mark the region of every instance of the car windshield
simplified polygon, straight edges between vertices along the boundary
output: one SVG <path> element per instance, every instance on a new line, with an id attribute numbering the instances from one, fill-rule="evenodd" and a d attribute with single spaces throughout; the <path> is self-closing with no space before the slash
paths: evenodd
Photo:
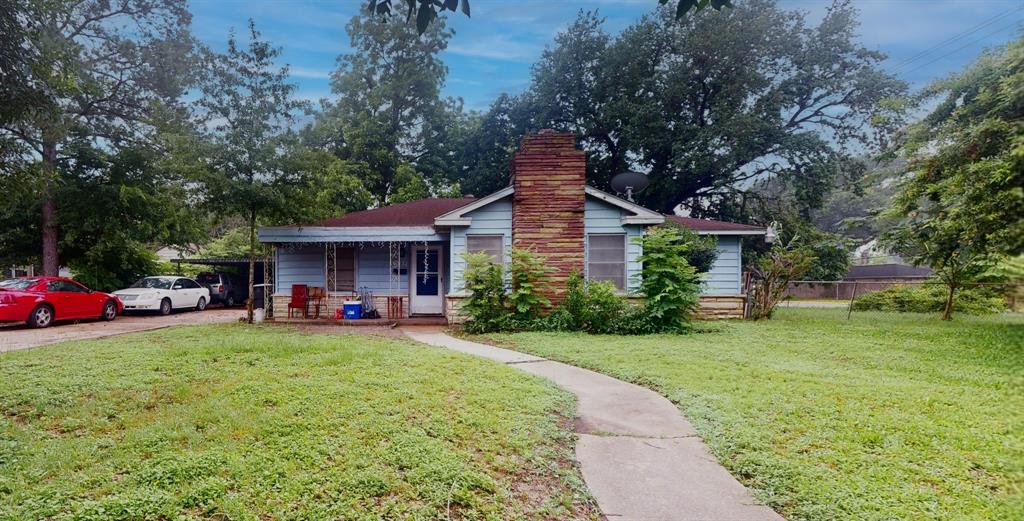
<path id="1" fill-rule="evenodd" d="M 214 284 L 220 282 L 218 274 L 208 273 L 200 273 L 196 279 L 199 282 L 203 284 Z"/>
<path id="2" fill-rule="evenodd" d="M 34 285 L 39 282 L 39 279 L 10 279 L 6 280 L 0 281 L 0 289 L 15 290 L 24 290 Z"/>
<path id="3" fill-rule="evenodd" d="M 170 289 L 173 279 L 166 278 L 148 277 L 149 278 L 144 278 L 131 285 L 130 288 L 164 289 Z"/>

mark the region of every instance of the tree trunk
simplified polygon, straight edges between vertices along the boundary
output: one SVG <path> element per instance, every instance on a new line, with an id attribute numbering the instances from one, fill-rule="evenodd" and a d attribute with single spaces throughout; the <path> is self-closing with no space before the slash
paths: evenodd
<path id="1" fill-rule="evenodd" d="M 256 244 L 255 212 L 251 212 L 249 222 L 250 233 L 249 256 L 249 271 L 248 278 L 249 298 L 247 302 L 247 322 L 251 325 L 254 321 L 254 310 L 255 294 L 254 290 L 255 276 L 254 278 L 255 268 Z"/>
<path id="2" fill-rule="evenodd" d="M 56 212 L 56 190 L 57 180 L 56 157 L 56 144 L 52 141 L 44 141 L 42 148 L 42 163 L 44 174 L 44 180 L 41 229 L 42 233 L 42 267 L 44 276 L 58 276 L 60 266 L 58 248 L 58 234 Z"/>
<path id="3" fill-rule="evenodd" d="M 954 295 L 956 289 L 956 285 L 949 285 L 949 290 L 945 304 L 942 319 L 947 321 L 951 319 L 953 309 Z"/>

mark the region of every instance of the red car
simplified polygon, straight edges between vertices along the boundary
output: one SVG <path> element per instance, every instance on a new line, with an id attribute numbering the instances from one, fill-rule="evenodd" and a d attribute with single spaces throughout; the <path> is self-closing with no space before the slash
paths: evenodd
<path id="1" fill-rule="evenodd" d="M 123 305 L 116 296 L 92 290 L 71 279 L 59 277 L 26 277 L 0 281 L 0 322 L 27 322 L 30 327 L 44 328 L 59 320 L 96 319 L 110 321 L 123 311 Z"/>

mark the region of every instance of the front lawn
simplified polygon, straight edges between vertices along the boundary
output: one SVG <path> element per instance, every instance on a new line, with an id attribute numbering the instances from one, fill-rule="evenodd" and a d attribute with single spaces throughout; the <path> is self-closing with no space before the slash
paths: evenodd
<path id="1" fill-rule="evenodd" d="M 570 395 L 512 368 L 398 339 L 303 334 L 289 329 L 227 325 L 180 328 L 98 341 L 74 342 L 0 356 L 0 519 L 349 519 L 588 519 L 595 516 L 571 461 L 572 435 L 566 421 L 575 406 Z"/>
<path id="2" fill-rule="evenodd" d="M 845 310 L 781 308 L 773 321 L 708 324 L 719 331 L 682 336 L 598 337 L 575 334 L 531 334 L 492 335 L 493 340 L 528 352 L 596 370 L 655 389 L 676 402 L 722 462 L 763 500 L 789 519 L 1024 519 L 1024 321 L 1018 316 L 961 317 L 947 324 L 932 316 L 858 313 L 847 323 Z"/>

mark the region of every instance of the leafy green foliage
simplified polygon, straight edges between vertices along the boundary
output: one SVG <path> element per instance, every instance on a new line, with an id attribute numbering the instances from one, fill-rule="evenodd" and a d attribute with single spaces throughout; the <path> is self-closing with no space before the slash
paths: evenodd
<path id="1" fill-rule="evenodd" d="M 943 284 L 925 284 L 915 286 L 896 286 L 857 297 L 853 304 L 853 309 L 857 311 L 880 311 L 926 313 L 944 312 L 948 291 Z M 1006 310 L 1006 301 L 994 291 L 980 287 L 964 288 L 957 292 L 953 304 L 954 311 L 970 314 L 998 313 Z"/>
<path id="2" fill-rule="evenodd" d="M 1019 391 L 1024 358 L 1024 319 L 1019 315 L 960 316 L 952 324 L 927 315 L 863 312 L 846 321 L 846 310 L 780 308 L 773 321 L 716 323 L 714 333 L 679 336 L 603 337 L 563 333 L 526 333 L 492 336 L 494 340 L 540 356 L 591 369 L 653 389 L 675 402 L 720 462 L 752 490 L 755 497 L 791 520 L 944 519 L 1021 519 L 1024 476 L 1019 472 L 1024 433 L 1012 426 L 1024 424 L 1024 394 Z"/>
<path id="3" fill-rule="evenodd" d="M 928 264 L 948 286 L 948 297 L 944 317 L 950 318 L 955 291 L 984 272 L 994 263 L 994 254 L 1016 255 L 1024 251 L 1024 152 L 1024 43 L 1023 37 L 1005 47 L 986 54 L 964 73 L 934 84 L 925 91 L 923 99 L 945 96 L 938 107 L 919 124 L 913 127 L 903 149 L 915 173 L 904 183 L 890 213 L 902 222 L 885 236 L 886 242 L 896 250 L 909 256 L 916 264 Z"/>
<path id="4" fill-rule="evenodd" d="M 666 219 L 664 226 L 674 228 L 680 236 L 679 240 L 687 245 L 685 253 L 685 257 L 689 265 L 693 267 L 698 274 L 708 273 L 712 268 L 719 254 L 716 237 L 712 235 L 701 235 L 690 229 Z"/>
<path id="5" fill-rule="evenodd" d="M 566 323 L 558 330 L 573 331 L 581 331 L 593 334 L 613 334 L 622 330 L 622 321 L 631 306 L 618 294 L 614 284 L 608 281 L 585 281 L 579 273 L 573 272 L 568 280 L 566 295 L 559 309 L 565 312 Z"/>
<path id="6" fill-rule="evenodd" d="M 551 301 L 543 295 L 542 291 L 549 285 L 551 269 L 546 263 L 546 259 L 529 250 L 520 248 L 512 248 L 511 253 L 511 262 L 509 267 L 511 283 L 511 290 L 508 296 L 508 303 L 513 313 L 522 318 L 534 318 L 541 315 L 551 307 Z"/>
<path id="7" fill-rule="evenodd" d="M 496 330 L 495 326 L 500 319 L 508 313 L 506 289 L 503 266 L 493 262 L 492 258 L 486 253 L 479 252 L 463 254 L 466 265 L 464 272 L 464 285 L 463 290 L 469 294 L 463 303 L 459 311 L 465 313 L 470 319 L 466 324 L 466 329 L 475 332 Z"/>
<path id="8" fill-rule="evenodd" d="M 112 238 L 106 238 L 97 243 L 82 256 L 73 260 L 69 266 L 78 281 L 93 289 L 101 291 L 113 291 L 125 288 L 140 278 L 160 273 L 162 268 L 155 253 L 145 244 L 118 241 Z"/>
<path id="9" fill-rule="evenodd" d="M 312 126 L 303 131 L 303 141 L 307 146 L 330 152 L 340 159 L 364 164 L 369 166 L 362 180 L 379 205 L 426 196 L 444 194 L 430 192 L 436 185 L 442 193 L 454 178 L 452 156 L 462 124 L 461 101 L 441 97 L 440 91 L 448 71 L 438 54 L 446 49 L 452 33 L 440 19 L 420 35 L 410 25 L 368 14 L 353 17 L 346 26 L 353 50 L 339 57 L 337 70 L 332 74 L 331 89 L 337 100 L 327 104 Z"/>
<path id="10" fill-rule="evenodd" d="M 514 369 L 400 340 L 372 336 L 314 335 L 285 328 L 220 325 L 182 328 L 5 354 L 0 371 L 0 508 L 5 518 L 102 520 L 215 518 L 256 519 L 268 513 L 296 519 L 446 519 L 449 511 L 463 519 L 596 519 L 596 509 L 588 501 L 578 473 L 572 466 L 572 434 L 562 419 L 572 417 L 573 397 Z"/>
<path id="11" fill-rule="evenodd" d="M 203 115 L 201 139 L 192 143 L 201 152 L 197 162 L 203 166 L 198 180 L 204 185 L 206 196 L 216 203 L 213 207 L 220 215 L 244 218 L 249 232 L 249 286 L 251 295 L 253 291 L 256 252 L 258 248 L 256 228 L 259 223 L 274 224 L 300 217 L 305 212 L 302 198 L 306 180 L 301 174 L 288 168 L 285 153 L 292 139 L 289 128 L 298 112 L 307 108 L 307 104 L 294 98 L 296 85 L 287 82 L 288 70 L 275 64 L 282 51 L 263 39 L 250 19 L 248 45 L 243 48 L 233 33 L 229 36 L 227 54 L 212 57 L 212 72 L 202 83 L 202 95 L 196 102 Z M 248 299 L 249 322 L 253 320 L 253 300 Z"/>
<path id="12" fill-rule="evenodd" d="M 3 49 L 19 48 L 11 64 L 4 63 L 4 98 L 0 115 L 0 175 L 0 185 L 20 181 L 17 170 L 36 169 L 32 201 L 0 202 L 0 206 L 33 206 L 39 223 L 37 247 L 45 274 L 56 275 L 61 264 L 59 246 L 62 232 L 58 204 L 70 172 L 81 167 L 78 163 L 83 149 L 92 148 L 92 155 L 115 154 L 127 148 L 152 147 L 154 134 L 169 121 L 181 118 L 179 99 L 193 77 L 193 41 L 187 30 L 190 17 L 185 0 L 145 0 L 58 2 L 31 0 L 23 2 L 6 2 L 2 10 L 21 26 L 18 30 L 3 34 Z M 8 107 L 8 101 L 21 104 L 15 108 Z M 98 205 L 94 212 L 104 211 Z"/>
<path id="13" fill-rule="evenodd" d="M 643 265 L 640 289 L 644 299 L 644 311 L 657 331 L 668 332 L 682 332 L 688 329 L 689 320 L 699 306 L 700 277 L 695 268 L 688 263 L 686 256 L 690 249 L 690 243 L 685 242 L 683 237 L 676 228 L 660 226 L 650 229 L 645 236 L 637 239 L 644 252 L 638 259 Z"/>
<path id="14" fill-rule="evenodd" d="M 433 21 L 437 19 L 439 14 L 445 11 L 455 12 L 459 8 L 465 16 L 470 17 L 470 0 L 439 0 L 435 1 L 413 0 L 405 0 L 406 8 L 406 21 L 409 22 L 415 18 L 417 32 L 421 35 L 425 33 Z M 393 3 L 399 3 L 398 0 L 370 0 L 366 8 L 368 13 L 378 15 L 385 18 L 390 17 L 394 12 Z"/>
<path id="15" fill-rule="evenodd" d="M 507 106 L 493 106 L 482 126 L 497 129 L 491 142 L 505 144 L 505 125 L 521 134 L 547 127 L 576 133 L 588 155 L 588 178 L 596 187 L 607 188 L 612 176 L 627 167 L 650 172 L 651 187 L 638 195 L 640 204 L 668 213 L 681 204 L 697 217 L 709 216 L 741 220 L 749 214 L 754 196 L 750 180 L 769 178 L 793 188 L 794 203 L 811 208 L 820 204 L 835 180 L 856 166 L 847 150 L 883 141 L 887 130 L 901 127 L 903 107 L 891 100 L 904 94 L 906 84 L 879 68 L 884 56 L 856 42 L 856 12 L 848 1 L 835 4 L 816 27 L 810 25 L 804 12 L 783 10 L 767 0 L 753 0 L 722 11 L 706 10 L 678 21 L 671 9 L 662 9 L 613 36 L 605 32 L 603 19 L 585 12 L 554 40 L 535 65 L 530 89 Z M 475 173 L 475 177 L 489 180 L 506 178 L 508 161 L 486 160 L 501 171 Z"/>
<path id="16" fill-rule="evenodd" d="M 751 289 L 751 316 L 754 320 L 771 319 L 776 307 L 781 300 L 791 281 L 800 280 L 812 267 L 816 258 L 812 250 L 801 242 L 800 237 L 795 237 L 786 243 L 776 242 L 769 251 L 765 254 L 750 268 L 756 279 Z"/>

